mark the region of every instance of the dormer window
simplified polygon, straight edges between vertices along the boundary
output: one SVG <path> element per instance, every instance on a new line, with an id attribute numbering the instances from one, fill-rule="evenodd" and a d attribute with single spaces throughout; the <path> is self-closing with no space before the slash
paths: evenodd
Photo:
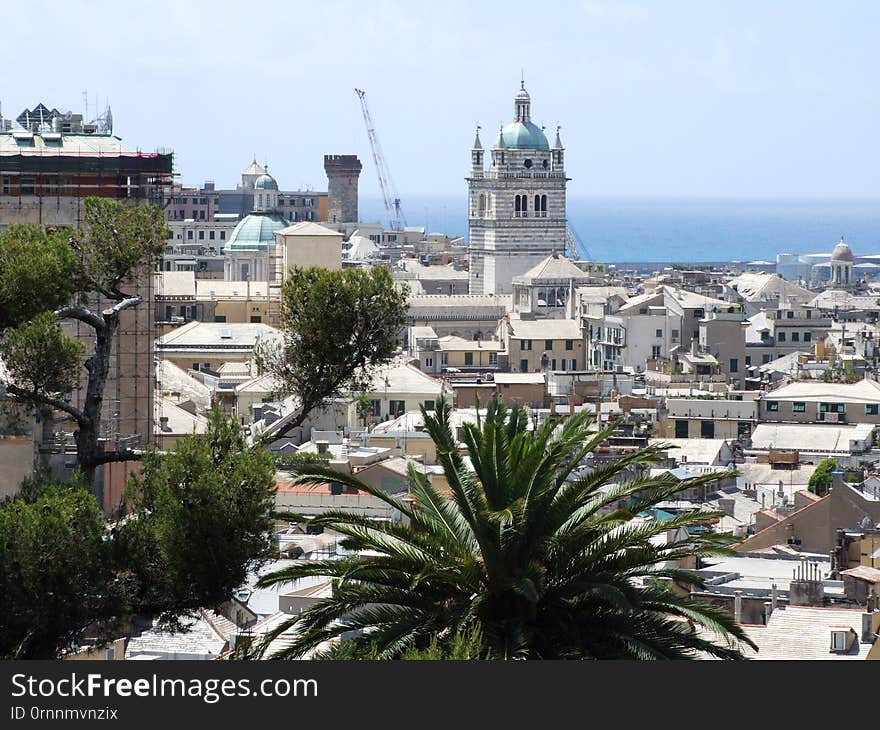
<path id="1" fill-rule="evenodd" d="M 856 636 L 854 630 L 850 627 L 832 627 L 831 634 L 831 645 L 830 652 L 843 653 L 849 651 L 853 645 Z"/>

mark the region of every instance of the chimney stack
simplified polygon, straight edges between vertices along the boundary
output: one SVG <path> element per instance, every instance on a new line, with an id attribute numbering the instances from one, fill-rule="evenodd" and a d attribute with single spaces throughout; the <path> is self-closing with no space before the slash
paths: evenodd
<path id="1" fill-rule="evenodd" d="M 737 589 L 734 593 L 734 621 L 739 625 L 742 621 L 742 591 Z"/>

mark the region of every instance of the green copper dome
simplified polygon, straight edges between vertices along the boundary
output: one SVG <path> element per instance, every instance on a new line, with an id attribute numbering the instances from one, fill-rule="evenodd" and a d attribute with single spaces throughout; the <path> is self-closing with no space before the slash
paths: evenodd
<path id="1" fill-rule="evenodd" d="M 270 243 L 274 242 L 274 232 L 290 225 L 281 215 L 273 213 L 252 213 L 241 220 L 235 227 L 225 248 L 229 251 L 266 251 Z"/>
<path id="2" fill-rule="evenodd" d="M 501 134 L 505 148 L 512 149 L 535 150 L 549 150 L 549 143 L 542 130 L 532 122 L 511 122 L 503 127 Z"/>
<path id="3" fill-rule="evenodd" d="M 268 174 L 262 174 L 254 181 L 254 188 L 258 190 L 278 190 L 278 185 L 274 178 Z"/>

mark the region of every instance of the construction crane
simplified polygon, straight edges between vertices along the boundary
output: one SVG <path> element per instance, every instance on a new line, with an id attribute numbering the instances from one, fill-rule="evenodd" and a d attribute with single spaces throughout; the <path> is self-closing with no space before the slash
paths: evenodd
<path id="1" fill-rule="evenodd" d="M 372 154 L 377 173 L 390 228 L 395 231 L 399 231 L 407 223 L 401 208 L 401 202 L 393 183 L 368 107 L 365 96 L 366 92 L 360 89 L 355 89 L 359 99 L 371 147 Z"/>
<path id="2" fill-rule="evenodd" d="M 571 257 L 589 261 L 592 260 L 588 250 L 585 244 L 573 228 L 567 222 L 566 227 L 566 246 L 568 250 L 568 255 Z"/>

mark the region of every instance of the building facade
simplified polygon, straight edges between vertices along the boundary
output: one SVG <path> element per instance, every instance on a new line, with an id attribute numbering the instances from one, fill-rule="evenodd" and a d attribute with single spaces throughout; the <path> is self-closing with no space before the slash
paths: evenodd
<path id="1" fill-rule="evenodd" d="M 558 130 L 554 144 L 550 146 L 543 130 L 531 122 L 531 100 L 523 85 L 514 99 L 515 119 L 501 128 L 486 167 L 478 130 L 471 154 L 471 172 L 467 179 L 469 188 L 469 286 L 471 294 L 511 293 L 513 278 L 526 272 L 549 255 L 564 252 L 566 240 L 566 178 L 564 168 L 564 151 Z"/>

